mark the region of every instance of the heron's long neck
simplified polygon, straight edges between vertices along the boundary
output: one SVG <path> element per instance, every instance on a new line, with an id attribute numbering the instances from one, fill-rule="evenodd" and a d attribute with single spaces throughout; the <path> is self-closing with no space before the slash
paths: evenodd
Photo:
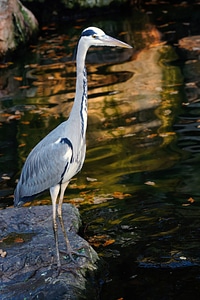
<path id="1" fill-rule="evenodd" d="M 70 116 L 74 121 L 75 122 L 73 122 L 75 126 L 80 126 L 80 131 L 82 138 L 84 138 L 86 133 L 87 123 L 87 75 L 85 65 L 85 59 L 88 48 L 84 47 L 84 45 L 80 41 L 78 45 L 76 61 L 76 89 L 74 102 Z"/>

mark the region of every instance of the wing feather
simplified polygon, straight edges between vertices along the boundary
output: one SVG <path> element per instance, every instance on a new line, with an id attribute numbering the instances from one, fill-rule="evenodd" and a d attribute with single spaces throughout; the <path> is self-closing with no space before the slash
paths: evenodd
<path id="1" fill-rule="evenodd" d="M 26 161 L 22 170 L 21 176 L 15 191 L 15 206 L 23 198 L 30 197 L 39 193 L 56 185 L 62 181 L 64 174 L 69 171 L 71 162 L 73 161 L 73 148 L 71 142 L 66 138 L 61 138 L 56 141 L 46 144 L 44 143 L 38 144 L 30 153 Z M 69 174 L 70 178 L 75 174 Z"/>

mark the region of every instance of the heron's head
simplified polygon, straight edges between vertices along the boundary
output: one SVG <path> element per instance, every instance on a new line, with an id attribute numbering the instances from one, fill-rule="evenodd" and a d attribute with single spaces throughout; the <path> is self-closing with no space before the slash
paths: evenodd
<path id="1" fill-rule="evenodd" d="M 107 35 L 100 29 L 96 27 L 89 27 L 84 30 L 83 31 L 81 35 L 81 39 L 84 39 L 88 46 L 88 47 L 93 46 L 110 46 L 126 48 L 132 48 L 131 46 L 121 41 L 111 37 Z"/>

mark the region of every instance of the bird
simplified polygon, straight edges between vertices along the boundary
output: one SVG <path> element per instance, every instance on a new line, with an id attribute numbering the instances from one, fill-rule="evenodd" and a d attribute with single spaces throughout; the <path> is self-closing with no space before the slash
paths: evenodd
<path id="1" fill-rule="evenodd" d="M 72 177 L 78 173 L 81 169 L 85 160 L 86 148 L 87 111 L 87 76 L 85 62 L 87 52 L 90 46 L 104 46 L 128 48 L 133 48 L 126 43 L 107 35 L 104 31 L 99 28 L 91 26 L 83 30 L 77 43 L 76 62 L 76 80 L 75 97 L 71 111 L 67 120 L 63 122 L 54 129 L 47 135 L 32 149 L 27 158 L 22 169 L 21 174 L 14 193 L 14 207 L 22 206 L 25 202 L 32 201 L 36 196 L 49 189 L 52 203 L 53 229 L 55 242 L 57 262 L 57 267 L 61 268 L 61 263 L 58 240 L 58 227 L 57 218 L 59 221 L 64 237 L 67 249 L 67 253 L 71 260 L 74 261 L 73 255 L 80 255 L 80 252 L 73 250 L 70 244 L 65 228 L 62 215 L 62 205 L 65 191 Z"/>

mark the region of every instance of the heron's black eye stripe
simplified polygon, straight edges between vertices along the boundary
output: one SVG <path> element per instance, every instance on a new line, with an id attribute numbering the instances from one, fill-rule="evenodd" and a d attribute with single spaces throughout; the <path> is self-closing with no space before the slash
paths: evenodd
<path id="1" fill-rule="evenodd" d="M 95 31 L 91 29 L 87 29 L 89 30 L 85 30 L 82 32 L 82 36 L 92 36 L 90 35 L 94 36 L 95 35 L 96 37 Z"/>

